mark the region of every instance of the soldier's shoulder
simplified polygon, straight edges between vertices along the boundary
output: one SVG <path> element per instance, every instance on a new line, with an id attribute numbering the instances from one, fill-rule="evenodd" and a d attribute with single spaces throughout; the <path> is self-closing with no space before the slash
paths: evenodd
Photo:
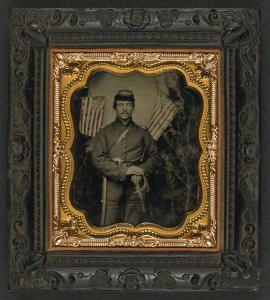
<path id="1" fill-rule="evenodd" d="M 106 135 L 108 130 L 111 131 L 109 129 L 109 125 L 111 124 L 105 124 L 107 125 L 102 125 L 99 129 L 97 133 L 98 136 L 101 136 Z"/>
<path id="2" fill-rule="evenodd" d="M 98 133 L 101 133 L 102 134 L 105 130 L 107 126 L 108 125 L 103 125 L 105 126 L 101 126 L 98 131 Z"/>
<path id="3" fill-rule="evenodd" d="M 146 126 L 135 123 L 136 126 L 144 130 L 148 130 L 148 127 Z"/>
<path id="4" fill-rule="evenodd" d="M 100 129 L 105 129 L 113 127 L 114 122 L 107 124 L 101 126 Z"/>

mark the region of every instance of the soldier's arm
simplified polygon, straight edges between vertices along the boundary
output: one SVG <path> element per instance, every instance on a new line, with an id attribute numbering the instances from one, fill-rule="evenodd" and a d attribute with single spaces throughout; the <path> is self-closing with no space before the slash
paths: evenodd
<path id="1" fill-rule="evenodd" d="M 148 175 L 154 173 L 157 168 L 158 168 L 160 159 L 159 156 L 156 144 L 150 133 L 148 129 L 145 129 L 144 136 L 144 141 L 146 148 L 144 155 L 143 162 L 140 166 L 144 171 L 145 175 Z"/>
<path id="2" fill-rule="evenodd" d="M 93 145 L 92 162 L 93 166 L 97 168 L 104 176 L 109 177 L 116 180 L 123 181 L 125 178 L 127 174 L 127 168 L 124 164 L 120 164 L 118 165 L 110 160 L 109 156 L 108 155 L 108 150 L 106 144 L 106 132 L 105 128 L 102 128 L 99 132 L 94 139 Z"/>

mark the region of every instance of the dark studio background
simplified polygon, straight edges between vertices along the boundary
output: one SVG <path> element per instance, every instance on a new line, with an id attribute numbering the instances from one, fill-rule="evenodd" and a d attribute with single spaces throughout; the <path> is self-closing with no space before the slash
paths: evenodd
<path id="1" fill-rule="evenodd" d="M 165 0 L 161 1 L 139 0 L 135 1 L 79 0 L 75 1 L 51 0 L 5 0 L 1 2 L 0 51 L 0 85 L 1 89 L 0 106 L 0 127 L 1 131 L 0 156 L 0 183 L 1 187 L 0 214 L 0 300 L 28 299 L 31 300 L 36 299 L 40 300 L 47 299 L 54 300 L 89 299 L 93 300 L 98 299 L 106 300 L 123 299 L 127 300 L 136 299 L 158 300 L 161 299 L 187 299 L 191 300 L 195 299 L 208 300 L 218 299 L 257 300 L 266 300 L 270 299 L 270 261 L 269 257 L 270 241 L 270 183 L 270 157 L 269 153 L 270 145 L 270 138 L 269 134 L 270 122 L 270 67 L 270 41 L 269 34 L 270 4 L 269 0 L 225 0 L 221 1 L 215 0 L 191 0 L 187 1 L 179 0 Z M 96 292 L 69 291 L 64 292 L 60 291 L 8 291 L 7 275 L 8 269 L 8 227 L 7 222 L 8 218 L 7 211 L 8 207 L 7 200 L 7 152 L 8 96 L 8 36 L 9 30 L 8 9 L 11 7 L 32 8 L 57 8 L 74 7 L 81 8 L 102 7 L 106 8 L 115 7 L 158 7 L 197 8 L 257 8 L 261 9 L 261 22 L 262 26 L 261 35 L 261 148 L 261 183 L 260 224 L 261 228 L 260 257 L 260 284 L 258 292 L 244 292 L 240 291 L 224 292 L 163 292 Z"/>

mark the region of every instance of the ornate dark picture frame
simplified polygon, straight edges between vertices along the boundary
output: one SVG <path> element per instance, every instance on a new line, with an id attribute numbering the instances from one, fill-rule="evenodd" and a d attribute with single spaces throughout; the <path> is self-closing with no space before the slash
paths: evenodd
<path id="1" fill-rule="evenodd" d="M 9 208 L 10 224 L 10 289 L 69 289 L 100 290 L 168 290 L 243 289 L 256 290 L 258 286 L 259 266 L 258 247 L 259 217 L 259 102 L 259 47 L 260 25 L 259 11 L 254 10 L 168 9 L 86 9 L 82 10 L 64 9 L 48 9 L 40 10 L 12 9 L 10 16 L 11 21 L 10 44 L 10 101 L 9 180 L 10 202 Z M 220 95 L 222 146 L 219 158 L 222 162 L 221 183 L 221 248 L 216 251 L 193 252 L 188 249 L 159 250 L 151 251 L 146 247 L 142 249 L 102 249 L 67 251 L 48 251 L 48 229 L 50 225 L 50 198 L 49 159 L 51 128 L 49 127 L 52 87 L 50 83 L 51 65 L 50 54 L 52 49 L 70 49 L 83 51 L 87 49 L 153 49 L 172 49 L 176 51 L 187 49 L 206 52 L 215 49 L 221 53 L 221 91 Z"/>

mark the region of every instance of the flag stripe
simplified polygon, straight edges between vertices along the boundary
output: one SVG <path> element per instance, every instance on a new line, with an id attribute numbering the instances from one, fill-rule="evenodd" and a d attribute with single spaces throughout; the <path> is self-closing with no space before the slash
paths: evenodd
<path id="1" fill-rule="evenodd" d="M 92 103 L 96 100 L 95 99 L 86 97 L 82 97 L 81 108 L 79 125 L 79 129 L 82 134 L 90 136 L 95 136 L 99 130 L 102 125 L 104 111 L 103 107 L 105 100 L 104 96 L 100 98 L 104 101 L 102 106 L 102 101 L 100 107 L 96 107 L 95 103 Z"/>
<path id="2" fill-rule="evenodd" d="M 156 113 L 155 116 L 152 117 L 152 121 L 151 121 L 149 130 L 151 131 L 151 129 L 155 128 L 155 127 L 160 125 L 160 120 L 164 119 L 172 109 L 175 109 L 175 105 L 171 102 L 171 103 L 166 104 L 162 110 L 160 108 L 158 118 Z"/>
<path id="3" fill-rule="evenodd" d="M 90 127 L 90 122 L 91 118 L 92 110 L 91 108 L 88 108 L 86 120 L 85 118 L 85 135 L 89 135 Z"/>
<path id="4" fill-rule="evenodd" d="M 89 112 L 87 122 L 87 129 L 86 134 L 90 136 L 91 136 L 91 125 L 93 124 L 91 124 L 93 120 L 93 111 L 91 107 L 89 110 Z"/>
<path id="5" fill-rule="evenodd" d="M 154 125 L 153 124 L 157 121 L 156 120 L 158 117 L 162 112 L 162 108 L 160 103 L 157 103 L 155 107 L 155 108 L 152 118 L 151 117 L 150 127 Z"/>
<path id="6" fill-rule="evenodd" d="M 169 118 L 170 117 L 174 114 L 173 113 L 169 111 L 167 111 L 167 112 L 160 116 L 160 117 L 157 124 L 154 127 L 153 125 L 153 129 L 154 131 L 160 128 L 163 128 L 164 126 L 164 121 L 166 124 Z"/>
<path id="7" fill-rule="evenodd" d="M 98 131 L 100 127 L 101 127 L 103 119 L 103 110 L 99 110 L 98 126 Z"/>
<path id="8" fill-rule="evenodd" d="M 98 111 L 96 110 L 94 110 L 93 124 L 92 129 L 92 136 L 95 136 L 96 132 L 97 125 L 98 115 Z"/>
<path id="9" fill-rule="evenodd" d="M 160 136 L 166 129 L 171 122 L 176 113 L 177 112 L 170 112 L 166 117 L 162 118 L 161 123 L 160 121 L 160 126 L 155 128 L 152 132 L 152 133 L 155 138 L 153 139 L 157 140 Z"/>
<path id="10" fill-rule="evenodd" d="M 151 120 L 150 127 L 158 115 L 159 113 L 160 115 L 161 110 L 161 106 L 159 103 L 155 105 L 153 114 Z"/>
<path id="11" fill-rule="evenodd" d="M 159 120 L 162 115 L 162 113 L 163 113 L 161 109 L 160 108 L 157 115 L 156 113 L 156 116 L 152 118 L 152 120 L 150 124 L 149 129 L 150 130 L 156 126 L 157 123 L 158 125 Z"/>
<path id="12" fill-rule="evenodd" d="M 90 105 L 90 101 L 88 101 L 87 110 L 87 112 L 85 122 L 85 133 L 88 134 L 90 126 L 90 123 L 92 119 L 91 117 L 92 113 L 92 110 Z"/>
<path id="13" fill-rule="evenodd" d="M 158 113 L 159 117 L 158 116 L 157 118 L 157 113 L 153 115 L 151 125 L 150 123 L 150 128 L 152 125 L 153 127 L 156 122 L 157 124 L 158 118 L 161 116 L 165 113 L 172 108 L 176 108 L 175 107 L 174 103 L 170 101 L 171 102 L 168 102 L 162 109 L 159 103 L 158 106 L 159 106 Z"/>
<path id="14" fill-rule="evenodd" d="M 95 136 L 96 135 L 102 124 L 103 116 L 103 110 L 99 109 L 98 112 L 97 127 L 97 131 L 96 129 L 95 135 L 92 136 Z"/>
<path id="15" fill-rule="evenodd" d="M 165 130 L 171 121 L 174 115 L 173 113 L 168 112 L 165 116 L 165 113 L 161 118 L 159 123 L 151 130 L 153 133 L 154 134 L 159 131 Z"/>
<path id="16" fill-rule="evenodd" d="M 94 120 L 92 128 L 92 136 L 95 136 L 97 131 L 98 116 L 98 111 L 96 108 L 94 111 Z"/>
<path id="17" fill-rule="evenodd" d="M 178 109 L 176 105 L 171 101 L 168 101 L 164 107 L 162 108 L 160 104 L 161 103 L 157 103 L 154 109 L 154 110 L 150 123 L 149 130 L 153 138 L 153 139 L 157 140 L 163 133 L 171 122 L 174 117 L 176 114 Z"/>

